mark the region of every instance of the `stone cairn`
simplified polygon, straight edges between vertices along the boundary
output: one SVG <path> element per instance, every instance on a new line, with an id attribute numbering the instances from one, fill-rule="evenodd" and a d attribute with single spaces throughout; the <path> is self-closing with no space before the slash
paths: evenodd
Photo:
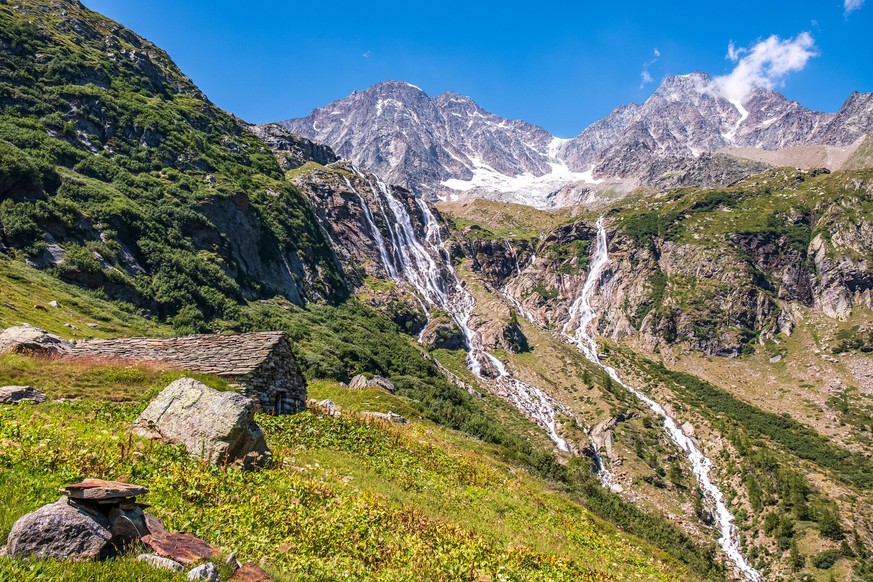
<path id="1" fill-rule="evenodd" d="M 219 582 L 219 569 L 212 560 L 221 555 L 218 548 L 190 534 L 168 532 L 160 519 L 143 510 L 148 506 L 137 501 L 137 497 L 148 492 L 146 487 L 127 483 L 94 479 L 87 479 L 62 488 L 60 499 L 20 518 L 13 526 L 5 547 L 0 548 L 0 557 L 50 559 L 81 561 L 103 559 L 120 555 L 141 542 L 154 553 L 137 555 L 137 559 L 154 567 L 174 572 L 183 572 L 186 566 L 192 566 L 187 575 L 188 580 L 204 580 Z M 232 552 L 224 561 L 235 573 L 231 580 L 271 581 L 265 571 L 253 563 L 240 564 Z"/>
<path id="2" fill-rule="evenodd" d="M 153 516 L 148 516 L 144 511 L 144 506 L 136 501 L 137 496 L 147 493 L 146 487 L 119 482 L 87 479 L 79 483 L 69 485 L 61 489 L 61 499 L 22 517 L 14 524 L 9 535 L 5 552 L 10 557 L 24 558 L 28 557 L 66 559 L 82 561 L 110 557 L 121 553 L 137 540 L 150 533 L 149 521 L 156 528 L 160 522 Z"/>

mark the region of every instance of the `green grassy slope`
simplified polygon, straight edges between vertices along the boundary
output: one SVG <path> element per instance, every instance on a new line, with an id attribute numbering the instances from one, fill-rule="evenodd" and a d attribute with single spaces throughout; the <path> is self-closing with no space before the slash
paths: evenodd
<path id="1" fill-rule="evenodd" d="M 91 368 L 92 381 L 130 394 L 144 388 L 147 395 L 129 402 L 109 403 L 84 384 L 75 366 L 67 372 L 69 390 L 82 386 L 79 400 L 0 409 L 0 492 L 5 500 L 0 516 L 0 537 L 4 537 L 16 517 L 56 498 L 59 485 L 84 477 L 123 478 L 148 486 L 150 509 L 172 528 L 192 532 L 220 545 L 225 551 L 236 550 L 241 559 L 262 561 L 278 580 L 317 580 L 341 578 L 395 580 L 454 579 L 661 580 L 688 579 L 689 574 L 664 554 L 590 514 L 573 496 L 557 491 L 551 484 L 505 464 L 473 440 L 413 416 L 408 426 L 389 426 L 357 417 L 352 410 L 395 410 L 411 412 L 405 399 L 376 391 L 352 392 L 321 381 L 312 386 L 313 397 L 331 397 L 347 410 L 336 419 L 312 411 L 289 417 L 258 417 L 274 450 L 275 466 L 252 473 L 206 466 L 188 458 L 177 447 L 156 445 L 127 435 L 128 426 L 166 376 L 152 370 L 129 371 L 125 380 L 114 365 Z M 0 578 L 38 572 L 52 580 L 142 580 L 147 570 L 129 562 L 96 564 L 23 563 L 0 559 Z M 24 379 L 35 364 L 27 358 L 17 356 L 4 359 L 3 368 L 24 371 L 8 373 L 1 380 Z M 73 395 L 49 386 L 51 395 Z"/>

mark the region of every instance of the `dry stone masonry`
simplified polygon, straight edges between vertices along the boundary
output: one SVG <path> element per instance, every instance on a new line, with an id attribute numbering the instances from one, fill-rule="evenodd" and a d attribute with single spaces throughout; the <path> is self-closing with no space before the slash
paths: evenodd
<path id="1" fill-rule="evenodd" d="M 282 332 L 259 332 L 232 335 L 199 335 L 170 338 L 144 338 L 98 339 L 77 342 L 68 354 L 72 357 L 116 359 L 162 363 L 187 370 L 212 374 L 225 378 L 245 395 L 257 401 L 265 412 L 277 414 L 288 414 L 305 410 L 307 384 L 293 356 L 286 334 Z"/>

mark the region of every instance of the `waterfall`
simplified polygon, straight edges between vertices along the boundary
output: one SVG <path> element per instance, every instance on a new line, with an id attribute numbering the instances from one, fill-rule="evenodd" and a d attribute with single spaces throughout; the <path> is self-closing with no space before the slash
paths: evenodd
<path id="1" fill-rule="evenodd" d="M 363 197 L 353 186 L 347 176 L 343 177 L 348 188 L 357 195 L 369 228 L 376 243 L 380 256 L 382 262 L 390 279 L 394 281 L 398 281 L 398 276 L 396 268 L 391 260 L 383 237 L 377 226 L 373 215 L 369 207 Z"/>
<path id="2" fill-rule="evenodd" d="M 505 237 L 503 240 L 511 254 L 513 258 L 517 276 L 518 275 L 521 275 L 521 270 L 517 254 L 515 250 L 509 241 Z"/>
<path id="3" fill-rule="evenodd" d="M 574 344 L 586 358 L 603 369 L 615 382 L 633 394 L 655 413 L 663 418 L 664 429 L 689 460 L 699 484 L 709 500 L 715 507 L 715 515 L 720 531 L 719 545 L 734 564 L 750 581 L 757 582 L 762 580 L 761 574 L 750 565 L 741 550 L 733 517 L 725 503 L 723 493 L 709 476 L 713 463 L 703 453 L 693 440 L 686 435 L 676 420 L 671 417 L 661 405 L 642 392 L 624 382 L 615 369 L 603 363 L 599 356 L 594 332 L 589 333 L 589 327 L 597 316 L 590 304 L 590 298 L 601 277 L 604 268 L 609 261 L 606 234 L 602 216 L 597 221 L 597 237 L 588 275 L 579 295 L 571 307 L 567 322 L 562 330 L 565 337 Z M 576 321 L 575 333 L 571 332 Z"/>
<path id="4" fill-rule="evenodd" d="M 427 306 L 448 312 L 463 333 L 468 353 L 466 365 L 477 378 L 484 380 L 483 363 L 487 362 L 497 372 L 496 385 L 508 394 L 508 399 L 522 412 L 535 421 L 544 429 L 560 450 L 569 451 L 568 443 L 558 434 L 558 416 L 562 414 L 572 416 L 571 411 L 539 388 L 515 378 L 504 363 L 482 347 L 481 336 L 469 326 L 469 321 L 475 307 L 475 299 L 457 277 L 441 236 L 439 223 L 425 202 L 416 197 L 416 203 L 421 212 L 425 235 L 422 240 L 415 231 L 409 212 L 403 202 L 397 198 L 391 187 L 377 177 L 375 187 L 358 169 L 352 167 L 357 176 L 368 182 L 376 203 L 388 228 L 398 268 L 395 272 L 412 286 L 419 297 L 429 321 L 431 316 Z M 390 277 L 392 262 L 386 248 L 384 255 L 380 247 L 380 256 Z M 371 226 L 376 227 L 368 208 L 364 213 Z M 384 240 L 379 233 L 376 246 L 385 246 Z M 394 220 L 388 220 L 386 207 L 390 210 Z M 362 205 L 366 208 L 366 202 L 361 198 Z"/>

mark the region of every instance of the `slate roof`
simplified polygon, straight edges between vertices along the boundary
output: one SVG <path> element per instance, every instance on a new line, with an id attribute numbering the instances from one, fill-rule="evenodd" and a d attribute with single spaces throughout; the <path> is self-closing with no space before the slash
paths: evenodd
<path id="1" fill-rule="evenodd" d="M 197 335 L 168 338 L 148 338 L 144 337 L 86 340 L 77 342 L 69 354 L 73 357 L 87 357 L 161 362 L 187 370 L 226 376 L 242 376 L 253 372 L 268 359 L 275 347 L 287 339 L 285 332 L 256 332 L 258 333 Z"/>

